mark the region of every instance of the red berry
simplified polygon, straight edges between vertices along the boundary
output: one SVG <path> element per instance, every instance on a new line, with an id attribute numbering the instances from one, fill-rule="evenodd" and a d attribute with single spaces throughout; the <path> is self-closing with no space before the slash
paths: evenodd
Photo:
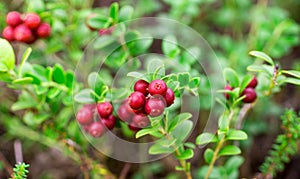
<path id="1" fill-rule="evenodd" d="M 81 108 L 78 112 L 76 116 L 76 120 L 82 125 L 91 124 L 89 123 L 93 122 L 93 112 L 89 109 L 85 107 Z"/>
<path id="2" fill-rule="evenodd" d="M 46 38 L 50 36 L 51 32 L 51 28 L 49 24 L 47 23 L 42 23 L 42 24 L 38 26 L 40 27 L 38 27 L 36 32 L 37 32 L 38 37 L 42 38 Z"/>
<path id="3" fill-rule="evenodd" d="M 105 128 L 101 122 L 93 122 L 89 127 L 89 134 L 94 137 L 98 137 L 102 136 L 105 132 Z"/>
<path id="4" fill-rule="evenodd" d="M 130 125 L 132 125 L 139 128 L 144 128 L 148 126 L 150 122 L 149 118 L 145 115 L 135 115 L 132 122 L 134 122 Z"/>
<path id="5" fill-rule="evenodd" d="M 146 96 L 148 95 L 148 89 L 149 83 L 147 81 L 143 80 L 139 80 L 135 83 L 134 87 L 134 91 L 138 91 L 142 93 Z"/>
<path id="6" fill-rule="evenodd" d="M 5 27 L 2 33 L 3 38 L 4 38 L 9 41 L 14 41 L 14 29 L 12 27 L 8 26 L 9 27 Z"/>
<path id="7" fill-rule="evenodd" d="M 164 98 L 156 96 L 151 98 L 146 102 L 145 107 L 145 109 L 146 113 L 150 115 L 152 117 L 156 117 L 161 115 L 164 111 L 165 105 L 166 107 L 165 103 Z"/>
<path id="8" fill-rule="evenodd" d="M 173 90 L 170 88 L 168 88 L 164 96 L 164 97 L 166 101 L 166 103 L 168 107 L 174 103 L 175 97 Z"/>
<path id="9" fill-rule="evenodd" d="M 142 129 L 140 128 L 139 128 L 133 125 L 129 124 L 128 125 L 129 129 L 133 131 L 133 132 L 137 132 L 138 131 Z"/>
<path id="10" fill-rule="evenodd" d="M 26 14 L 24 18 L 24 22 L 28 28 L 29 27 L 30 29 L 34 29 L 37 28 L 40 24 L 41 20 L 39 16 L 40 15 L 38 15 L 34 13 L 29 13 L 27 14 Z"/>
<path id="11" fill-rule="evenodd" d="M 145 103 L 146 103 L 146 99 L 144 95 L 143 94 L 143 93 L 137 91 L 135 92 L 134 92 L 129 96 L 128 101 L 129 106 L 133 109 L 138 109 L 144 107 Z"/>
<path id="12" fill-rule="evenodd" d="M 151 95 L 160 94 L 158 95 L 163 95 L 165 94 L 167 90 L 167 86 L 165 82 L 163 80 L 157 79 L 158 80 L 153 80 L 149 85 L 148 90 Z"/>
<path id="13" fill-rule="evenodd" d="M 224 89 L 227 90 L 228 90 L 232 91 L 233 89 L 230 85 L 226 85 Z M 224 93 L 225 98 L 228 100 L 230 96 L 228 93 Z"/>
<path id="14" fill-rule="evenodd" d="M 252 80 L 250 82 L 247 86 L 247 88 L 250 87 L 251 88 L 255 88 L 256 87 L 258 83 L 257 78 L 256 76 L 253 76 Z"/>
<path id="15" fill-rule="evenodd" d="M 133 115 L 135 115 L 131 108 L 129 106 L 127 102 L 125 103 L 120 105 L 117 111 L 117 114 L 120 119 L 121 120 L 125 122 L 131 122 Z"/>
<path id="16" fill-rule="evenodd" d="M 100 36 L 105 35 L 111 35 L 114 29 L 115 28 L 112 27 L 104 29 L 99 29 L 98 33 L 99 33 Z"/>
<path id="17" fill-rule="evenodd" d="M 34 37 L 30 29 L 26 26 L 22 24 L 18 26 L 17 26 L 14 31 L 14 38 L 19 41 L 22 42 L 28 43 L 31 42 Z"/>
<path id="18" fill-rule="evenodd" d="M 257 97 L 255 90 L 252 88 L 247 88 L 242 92 L 242 96 L 246 95 L 244 96 L 246 96 L 243 100 L 244 103 L 251 103 L 255 101 Z"/>
<path id="19" fill-rule="evenodd" d="M 102 123 L 110 130 L 113 129 L 116 123 L 116 120 L 114 116 L 112 115 L 111 115 L 107 118 L 101 118 Z"/>
<path id="20" fill-rule="evenodd" d="M 19 12 L 13 11 L 11 12 L 9 12 L 6 17 L 6 23 L 10 26 L 14 27 L 22 23 L 21 14 Z"/>
<path id="21" fill-rule="evenodd" d="M 103 118 L 106 118 L 110 116 L 111 115 L 113 110 L 113 105 L 112 107 L 111 103 L 107 102 L 103 102 L 98 104 L 97 105 L 98 114 Z"/>

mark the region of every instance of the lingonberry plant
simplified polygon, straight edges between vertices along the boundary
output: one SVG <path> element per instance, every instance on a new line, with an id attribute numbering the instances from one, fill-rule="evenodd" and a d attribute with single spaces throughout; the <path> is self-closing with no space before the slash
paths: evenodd
<path id="1" fill-rule="evenodd" d="M 184 1 L 157 1 L 141 0 L 135 3 L 130 0 L 124 0 L 119 3 L 114 2 L 106 7 L 94 8 L 98 1 L 87 0 L 51 1 L 22 1 L 24 8 L 8 8 L 4 3 L 0 2 L 0 23 L 3 38 L 0 39 L 0 77 L 1 85 L 0 124 L 0 139 L 12 140 L 21 138 L 25 148 L 41 151 L 46 149 L 38 144 L 57 149 L 77 163 L 84 178 L 143 178 L 227 178 L 231 179 L 243 177 L 272 178 L 278 176 L 298 152 L 300 119 L 297 115 L 297 98 L 284 95 L 287 89 L 297 94 L 300 83 L 300 70 L 298 62 L 290 66 L 286 59 L 293 59 L 292 47 L 299 44 L 299 26 L 280 5 L 262 0 L 256 2 L 244 1 L 226 1 L 222 2 L 190 0 Z M 211 59 L 209 52 L 202 45 L 205 43 L 193 44 L 193 35 L 188 33 L 179 35 L 181 30 L 170 26 L 156 27 L 154 20 L 149 31 L 138 27 L 136 22 L 150 22 L 132 20 L 149 14 L 176 19 L 200 32 L 209 42 L 218 56 L 224 79 L 213 77 L 214 65 L 205 69 L 206 59 Z M 251 151 L 264 153 L 251 148 L 261 145 L 257 142 L 256 136 L 269 135 L 276 130 L 279 125 L 282 130 L 271 147 L 272 140 L 267 148 L 271 148 L 268 156 L 251 171 L 252 161 Z M 13 175 L 7 160 L 12 157 L 2 157 L 2 144 L 0 149 L 0 162 L 13 178 L 26 178 L 28 165 L 23 164 L 17 165 Z M 139 167 L 130 167 L 135 163 L 151 161 L 151 164 L 139 164 Z M 183 36 L 189 37 L 188 47 L 182 45 L 184 40 Z M 25 157 L 30 163 L 31 167 L 39 167 L 34 161 Z M 139 143 L 131 151 L 126 150 L 127 146 Z M 47 172 L 46 176 L 32 174 L 33 178 L 49 177 Z M 108 158 L 120 159 L 116 155 L 124 157 L 120 162 Z M 211 116 L 216 116 L 216 120 L 207 121 Z M 280 125 L 276 120 L 283 114 Z M 124 168 L 120 169 L 121 162 L 126 162 Z M 216 84 L 217 91 L 212 90 L 213 84 Z M 276 101 L 284 99 L 284 105 Z M 214 102 L 218 103 L 209 111 Z M 283 109 L 294 107 L 288 110 L 284 113 Z M 28 156 L 35 152 L 25 152 Z M 20 155 L 15 148 L 16 157 Z M 45 39 L 36 41 L 39 37 Z M 157 33 L 151 34 L 151 30 Z M 161 158 L 170 155 L 165 159 Z"/>

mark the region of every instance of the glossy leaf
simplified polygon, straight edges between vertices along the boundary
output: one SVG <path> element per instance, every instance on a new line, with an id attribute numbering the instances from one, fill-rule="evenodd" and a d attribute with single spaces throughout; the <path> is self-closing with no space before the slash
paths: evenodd
<path id="1" fill-rule="evenodd" d="M 285 78 L 283 81 L 286 83 L 288 83 L 300 86 L 300 79 L 294 78 L 292 78 L 288 77 L 290 78 Z"/>
<path id="2" fill-rule="evenodd" d="M 14 84 L 18 84 L 22 85 L 27 84 L 31 84 L 33 82 L 33 78 L 29 77 L 23 77 L 25 78 L 20 78 L 13 81 L 12 83 Z"/>
<path id="3" fill-rule="evenodd" d="M 193 116 L 189 113 L 182 113 L 178 115 L 173 119 L 168 120 L 168 131 L 172 131 L 173 130 L 181 123 L 186 120 L 190 119 Z"/>
<path id="4" fill-rule="evenodd" d="M 91 97 L 91 91 L 93 90 L 89 89 L 84 89 L 82 90 L 78 93 L 75 95 L 74 100 L 79 103 L 92 103 L 96 101 Z"/>
<path id="5" fill-rule="evenodd" d="M 177 41 L 175 37 L 170 35 L 171 36 L 166 36 L 163 40 L 162 46 L 162 50 L 165 55 L 171 58 L 173 58 L 179 54 L 180 53 L 180 49 L 177 46 Z"/>
<path id="6" fill-rule="evenodd" d="M 251 81 L 253 77 L 252 75 L 248 75 L 244 76 L 244 77 L 241 83 L 240 88 L 240 92 L 238 93 L 242 93 L 242 92 L 247 86 Z"/>
<path id="7" fill-rule="evenodd" d="M 239 130 L 231 129 L 228 131 L 227 137 L 226 135 L 226 140 L 246 140 L 248 138 L 247 134 L 243 131 Z"/>
<path id="8" fill-rule="evenodd" d="M 285 74 L 287 74 L 297 78 L 300 78 L 300 71 L 292 70 L 282 70 L 281 72 Z"/>
<path id="9" fill-rule="evenodd" d="M 274 63 L 271 57 L 270 57 L 266 54 L 264 52 L 256 51 L 252 51 L 250 52 L 249 53 L 249 54 L 260 59 L 265 61 L 273 66 L 274 66 Z"/>
<path id="10" fill-rule="evenodd" d="M 196 139 L 196 144 L 198 145 L 202 145 L 210 143 L 217 142 L 218 140 L 216 136 L 214 134 L 210 133 L 203 133 L 199 135 Z"/>
<path id="11" fill-rule="evenodd" d="M 240 147 L 239 149 L 237 146 L 232 145 L 228 145 L 221 149 L 218 155 L 219 156 L 224 156 L 233 155 L 237 155 L 241 153 Z"/>
<path id="12" fill-rule="evenodd" d="M 212 160 L 214 153 L 215 152 L 211 149 L 209 148 L 205 150 L 204 154 L 204 158 L 207 163 L 210 163 Z"/>
<path id="13" fill-rule="evenodd" d="M 4 65 L 5 65 L 8 70 L 12 70 L 14 68 L 15 64 L 15 56 L 14 51 L 12 47 L 8 41 L 4 39 L 0 38 L 0 47 L 1 51 L 0 56 L 0 63 Z M 3 53 L 4 52 L 6 53 Z"/>
<path id="14" fill-rule="evenodd" d="M 238 87 L 239 85 L 239 79 L 237 74 L 233 69 L 229 68 L 225 68 L 224 71 L 224 76 L 226 81 L 229 82 L 230 86 L 234 87 Z"/>
<path id="15" fill-rule="evenodd" d="M 184 121 L 178 124 L 171 132 L 171 133 L 175 139 L 177 139 L 179 141 L 184 141 L 191 132 L 191 131 L 193 127 L 193 122 L 189 120 L 184 120 Z"/>
<path id="16" fill-rule="evenodd" d="M 175 150 L 173 149 L 172 148 L 163 146 L 159 143 L 156 143 L 150 147 L 149 150 L 149 154 L 155 155 L 156 154 L 162 154 L 171 153 Z"/>
<path id="17" fill-rule="evenodd" d="M 117 2 L 115 2 L 110 5 L 109 14 L 110 16 L 114 21 L 116 24 L 118 22 L 118 18 L 119 6 Z"/>
<path id="18" fill-rule="evenodd" d="M 132 6 L 126 5 L 122 7 L 121 8 L 119 12 L 119 21 L 121 22 L 129 20 L 132 18 L 134 10 Z"/>
<path id="19" fill-rule="evenodd" d="M 194 153 L 192 149 L 185 149 L 187 150 L 183 150 L 185 151 L 179 155 L 176 155 L 176 158 L 180 160 L 186 160 L 192 158 L 194 155 Z"/>
<path id="20" fill-rule="evenodd" d="M 56 82 L 60 84 L 64 84 L 66 81 L 63 67 L 60 65 L 56 64 L 53 68 L 52 78 L 54 82 Z"/>

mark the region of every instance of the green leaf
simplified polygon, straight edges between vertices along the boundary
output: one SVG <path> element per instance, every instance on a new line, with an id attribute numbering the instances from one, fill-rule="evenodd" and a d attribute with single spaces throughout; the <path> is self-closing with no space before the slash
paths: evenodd
<path id="1" fill-rule="evenodd" d="M 98 16 L 93 17 L 88 20 L 88 24 L 93 28 L 98 29 L 103 29 L 108 28 L 111 23 L 112 23 L 113 19 L 111 18 L 106 17 L 101 15 L 96 15 Z"/>
<path id="2" fill-rule="evenodd" d="M 212 160 L 214 153 L 214 151 L 212 150 L 213 149 L 207 148 L 204 153 L 204 158 L 207 163 L 210 163 Z"/>
<path id="3" fill-rule="evenodd" d="M 221 131 L 222 129 L 223 131 L 228 129 L 229 123 L 229 121 L 228 116 L 224 115 L 220 116 L 220 117 L 218 121 L 218 125 Z"/>
<path id="4" fill-rule="evenodd" d="M 248 138 L 247 134 L 243 131 L 239 130 L 231 129 L 228 131 L 227 137 L 226 135 L 226 140 L 246 140 Z"/>
<path id="5" fill-rule="evenodd" d="M 23 66 L 25 62 L 26 62 L 32 51 L 32 48 L 28 47 L 30 48 L 27 48 L 22 57 L 21 62 L 19 68 L 18 76 L 19 75 L 20 76 L 21 75 Z"/>
<path id="6" fill-rule="evenodd" d="M 238 87 L 239 85 L 239 79 L 237 74 L 233 69 L 229 68 L 225 68 L 224 71 L 225 80 L 230 83 L 230 86 L 234 87 Z"/>
<path id="7" fill-rule="evenodd" d="M 97 72 L 94 72 L 90 73 L 88 77 L 88 81 L 89 87 L 95 91 L 98 96 L 102 96 L 101 95 L 103 92 L 103 90 L 107 90 L 103 87 L 105 86 L 102 79 L 100 77 L 98 73 Z"/>
<path id="8" fill-rule="evenodd" d="M 183 87 L 188 85 L 190 80 L 190 74 L 187 72 L 182 72 L 184 73 L 179 73 L 178 76 L 178 80 L 180 83 L 180 87 Z"/>
<path id="9" fill-rule="evenodd" d="M 264 66 L 258 65 L 251 65 L 247 67 L 247 70 L 253 72 L 262 72 L 266 70 L 262 67 Z"/>
<path id="10" fill-rule="evenodd" d="M 237 155 L 241 153 L 241 151 L 239 147 L 232 145 L 228 145 L 221 149 L 218 155 L 219 156 L 224 156 L 233 155 Z"/>
<path id="11" fill-rule="evenodd" d="M 150 59 L 152 60 L 148 63 L 147 70 L 148 74 L 152 76 L 151 80 L 158 79 L 160 77 L 166 76 L 165 75 L 165 69 L 163 61 L 159 59 Z"/>
<path id="12" fill-rule="evenodd" d="M 12 105 L 11 109 L 14 111 L 26 109 L 30 108 L 34 108 L 38 105 L 32 100 L 30 101 L 18 101 Z"/>
<path id="13" fill-rule="evenodd" d="M 192 158 L 194 155 L 194 153 L 192 149 L 186 149 L 184 152 L 179 155 L 176 155 L 176 158 L 180 160 L 186 160 Z"/>
<path id="14" fill-rule="evenodd" d="M 66 85 L 68 88 L 72 88 L 75 81 L 74 77 L 74 73 L 70 71 L 68 71 L 65 76 L 66 76 Z"/>
<path id="15" fill-rule="evenodd" d="M 196 148 L 196 145 L 194 143 L 190 142 L 186 142 L 185 144 L 184 142 L 184 146 L 189 148 L 194 149 Z"/>
<path id="16" fill-rule="evenodd" d="M 118 21 L 118 16 L 119 6 L 117 2 L 113 2 L 115 3 L 112 3 L 109 10 L 109 14 L 110 16 L 114 21 L 116 24 Z"/>
<path id="17" fill-rule="evenodd" d="M 173 149 L 172 148 L 163 146 L 159 143 L 156 143 L 152 145 L 149 149 L 149 154 L 155 155 L 158 154 L 162 154 L 171 153 L 175 150 Z"/>
<path id="18" fill-rule="evenodd" d="M 260 59 L 265 61 L 273 66 L 274 66 L 274 63 L 271 57 L 270 57 L 266 54 L 264 52 L 256 51 L 252 51 L 250 52 L 249 53 L 249 54 Z"/>
<path id="19" fill-rule="evenodd" d="M 0 56 L 0 64 L 1 64 L 5 65 L 8 70 L 12 70 L 14 68 L 15 64 L 15 56 L 14 51 L 11 45 L 7 40 L 0 38 L 0 47 L 1 51 Z"/>
<path id="20" fill-rule="evenodd" d="M 189 113 L 182 113 L 178 115 L 173 119 L 169 119 L 168 124 L 168 131 L 172 131 L 173 130 L 181 123 L 186 120 L 187 120 L 193 116 Z"/>
<path id="21" fill-rule="evenodd" d="M 171 58 L 173 58 L 177 56 L 180 52 L 180 50 L 177 46 L 177 41 L 175 37 L 170 35 L 168 36 L 167 36 L 163 39 L 162 46 L 162 50 L 165 55 Z"/>
<path id="22" fill-rule="evenodd" d="M 217 142 L 218 140 L 216 136 L 214 134 L 210 133 L 203 133 L 199 135 L 196 139 L 196 144 L 198 145 L 202 145 L 210 143 Z"/>
<path id="23" fill-rule="evenodd" d="M 139 138 L 148 134 L 152 135 L 150 134 L 153 133 L 157 132 L 157 128 L 151 128 L 153 127 L 149 128 L 145 128 L 140 130 L 136 133 L 136 138 Z"/>
<path id="24" fill-rule="evenodd" d="M 57 82 L 59 84 L 64 84 L 66 81 L 63 67 L 61 65 L 57 64 L 53 67 L 53 69 L 52 78 L 54 82 Z"/>
<path id="25" fill-rule="evenodd" d="M 90 89 L 84 89 L 82 90 L 74 96 L 74 100 L 79 103 L 91 103 L 95 102 L 94 98 L 91 97 L 91 94 L 92 90 Z"/>
<path id="26" fill-rule="evenodd" d="M 102 35 L 104 36 L 100 36 L 94 41 L 94 45 L 93 43 L 95 49 L 100 49 L 105 47 L 111 44 L 116 41 L 116 38 L 114 36 L 108 35 Z"/>
<path id="27" fill-rule="evenodd" d="M 285 74 L 287 74 L 297 78 L 300 78 L 300 71 L 292 70 L 282 70 L 281 72 Z"/>
<path id="28" fill-rule="evenodd" d="M 198 88 L 200 84 L 200 77 L 194 77 L 190 79 L 189 83 L 188 87 L 189 85 L 189 88 Z"/>
<path id="29" fill-rule="evenodd" d="M 47 97 L 50 99 L 52 99 L 58 96 L 61 91 L 57 88 L 51 88 L 47 94 Z"/>
<path id="30" fill-rule="evenodd" d="M 253 77 L 252 75 L 246 75 L 243 79 L 240 86 L 240 90 L 239 93 L 243 93 L 242 92 L 247 86 L 251 81 Z"/>
<path id="31" fill-rule="evenodd" d="M 14 84 L 18 84 L 22 85 L 27 84 L 31 84 L 33 82 L 33 78 L 29 77 L 23 77 L 25 78 L 20 78 L 13 81 L 12 83 Z"/>
<path id="32" fill-rule="evenodd" d="M 175 169 L 177 171 L 185 171 L 185 169 L 184 168 L 180 166 L 176 166 Z"/>
<path id="33" fill-rule="evenodd" d="M 120 9 L 119 16 L 119 21 L 122 22 L 129 20 L 132 18 L 134 10 L 132 6 L 126 5 L 124 6 Z"/>
<path id="34" fill-rule="evenodd" d="M 286 78 L 283 80 L 285 83 L 288 83 L 300 86 L 300 79 L 292 78 L 288 78 L 290 77 Z"/>
<path id="35" fill-rule="evenodd" d="M 239 169 L 238 168 L 242 165 L 244 161 L 243 157 L 239 156 L 233 156 L 229 158 L 226 162 L 224 166 L 226 169 L 228 174 L 230 174 L 235 171 Z"/>
<path id="36" fill-rule="evenodd" d="M 119 49 L 115 51 L 106 58 L 105 63 L 107 65 L 110 67 L 115 68 L 119 67 L 125 63 L 127 59 L 128 55 L 129 57 L 129 53 L 128 51 L 124 51 L 120 49 Z"/>
<path id="37" fill-rule="evenodd" d="M 177 139 L 180 143 L 180 141 L 184 141 L 190 133 L 193 127 L 193 122 L 189 120 L 186 120 L 182 122 L 177 125 L 178 126 L 174 128 L 171 132 L 171 133 L 175 139 Z"/>
<path id="38" fill-rule="evenodd" d="M 139 72 L 133 71 L 135 72 L 130 72 L 126 75 L 129 77 L 133 77 L 136 78 L 141 79 L 145 78 L 145 75 Z"/>

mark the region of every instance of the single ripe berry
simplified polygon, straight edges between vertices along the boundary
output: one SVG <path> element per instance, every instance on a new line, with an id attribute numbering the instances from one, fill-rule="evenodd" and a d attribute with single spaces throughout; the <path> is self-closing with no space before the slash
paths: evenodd
<path id="1" fill-rule="evenodd" d="M 135 83 L 134 87 L 134 91 L 138 91 L 142 93 L 146 96 L 148 95 L 148 89 L 149 83 L 147 81 L 143 80 L 139 80 Z"/>
<path id="2" fill-rule="evenodd" d="M 252 88 L 247 88 L 242 92 L 242 96 L 246 95 L 244 96 L 246 96 L 243 100 L 244 103 L 251 103 L 255 101 L 257 97 L 255 90 Z"/>
<path id="3" fill-rule="evenodd" d="M 251 88 L 255 88 L 257 86 L 258 82 L 257 77 L 255 76 L 253 76 L 252 80 L 250 82 L 247 86 L 247 88 L 250 87 Z"/>
<path id="4" fill-rule="evenodd" d="M 131 125 L 132 125 L 139 128 L 144 128 L 148 126 L 150 122 L 149 118 L 145 115 L 144 115 L 138 114 L 140 115 L 135 115 L 134 117 Z"/>
<path id="5" fill-rule="evenodd" d="M 116 123 L 116 120 L 114 116 L 112 115 L 111 115 L 107 118 L 101 118 L 102 123 L 110 130 L 113 129 Z"/>
<path id="6" fill-rule="evenodd" d="M 22 42 L 28 43 L 31 42 L 34 37 L 30 29 L 26 26 L 22 24 L 18 26 L 14 29 L 14 36 L 15 40 Z"/>
<path id="7" fill-rule="evenodd" d="M 129 106 L 127 102 L 125 103 L 120 105 L 117 111 L 117 114 L 120 119 L 121 120 L 125 122 L 131 122 L 132 118 L 134 114 L 132 111 L 132 110 Z"/>
<path id="8" fill-rule="evenodd" d="M 170 88 L 168 88 L 164 96 L 164 98 L 166 101 L 167 107 L 168 107 L 174 103 L 175 97 L 173 90 Z"/>
<path id="9" fill-rule="evenodd" d="M 166 107 L 165 103 L 164 98 L 156 96 L 155 96 L 151 98 L 146 102 L 145 107 L 145 109 L 146 113 L 150 115 L 152 117 L 156 117 L 161 115 L 164 111 L 165 105 Z"/>
<path id="10" fill-rule="evenodd" d="M 134 92 L 129 96 L 128 101 L 129 106 L 133 109 L 138 109 L 144 107 L 145 103 L 146 103 L 146 99 L 144 95 L 143 94 L 143 93 L 136 91 Z"/>
<path id="11" fill-rule="evenodd" d="M 92 123 L 93 121 L 93 112 L 89 109 L 85 107 L 81 108 L 78 112 L 76 116 L 76 120 L 82 125 L 86 125 Z"/>
<path id="12" fill-rule="evenodd" d="M 128 124 L 129 129 L 134 132 L 137 132 L 142 129 L 140 128 L 139 128 L 131 124 Z"/>
<path id="13" fill-rule="evenodd" d="M 46 38 L 50 36 L 51 32 L 51 28 L 49 24 L 47 23 L 44 23 L 40 24 L 36 31 L 38 36 L 38 37 L 42 38 Z"/>
<path id="14" fill-rule="evenodd" d="M 165 82 L 163 80 L 157 79 L 158 80 L 153 80 L 149 85 L 148 90 L 151 95 L 163 95 L 165 94 L 167 90 L 167 86 Z"/>
<path id="15" fill-rule="evenodd" d="M 227 90 L 228 90 L 232 91 L 233 89 L 230 85 L 226 85 L 224 89 Z M 225 98 L 228 100 L 230 96 L 227 92 L 225 93 L 224 94 Z"/>
<path id="16" fill-rule="evenodd" d="M 10 26 L 14 27 L 22 23 L 21 14 L 19 12 L 13 11 L 11 12 L 9 12 L 6 17 L 6 23 Z"/>
<path id="17" fill-rule="evenodd" d="M 112 107 L 111 103 L 107 102 L 104 102 L 97 104 L 97 110 L 99 115 L 103 118 L 107 118 L 111 115 L 113 110 L 113 105 Z"/>
<path id="18" fill-rule="evenodd" d="M 25 25 L 31 29 L 36 29 L 40 24 L 41 20 L 39 16 L 40 15 L 38 15 L 34 13 L 29 13 L 25 15 L 24 20 Z"/>
<path id="19" fill-rule="evenodd" d="M 12 42 L 10 41 L 14 41 L 14 29 L 12 27 L 8 26 L 9 27 L 5 27 L 2 33 L 3 38 L 4 38 L 9 41 Z"/>
<path id="20" fill-rule="evenodd" d="M 89 127 L 89 129 L 88 130 L 90 135 L 94 137 L 98 137 L 102 136 L 105 132 L 105 128 L 101 122 L 93 122 Z"/>

